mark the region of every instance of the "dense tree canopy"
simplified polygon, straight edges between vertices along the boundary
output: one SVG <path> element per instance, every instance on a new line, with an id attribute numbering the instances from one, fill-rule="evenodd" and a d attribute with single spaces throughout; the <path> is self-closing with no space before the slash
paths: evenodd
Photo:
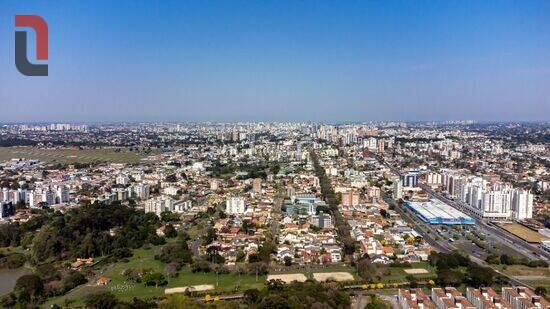
<path id="1" fill-rule="evenodd" d="M 119 255 L 126 255 L 127 251 L 120 251 L 121 248 L 138 248 L 147 243 L 160 243 L 164 242 L 156 234 L 156 229 L 160 224 L 158 218 L 153 214 L 147 214 L 118 204 L 106 205 L 95 204 L 71 209 L 64 214 L 59 212 L 51 213 L 46 212 L 38 214 L 25 224 L 8 224 L 0 226 L 0 247 L 25 245 L 24 240 L 30 245 L 32 261 L 36 263 L 41 263 L 48 260 L 73 259 L 77 257 L 93 257 L 103 255 L 108 255 L 115 252 Z"/>

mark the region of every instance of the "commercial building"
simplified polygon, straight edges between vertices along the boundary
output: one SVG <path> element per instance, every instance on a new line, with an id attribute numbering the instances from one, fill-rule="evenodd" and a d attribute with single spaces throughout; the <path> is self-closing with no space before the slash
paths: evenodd
<path id="1" fill-rule="evenodd" d="M 284 206 L 285 208 L 285 213 L 288 215 L 314 215 L 316 212 L 317 205 L 312 203 L 304 203 L 300 204 L 288 204 Z"/>
<path id="2" fill-rule="evenodd" d="M 294 203 L 302 204 L 303 203 L 315 203 L 316 199 L 315 195 L 309 194 L 294 194 L 291 196 L 291 200 Z"/>
<path id="3" fill-rule="evenodd" d="M 475 224 L 475 220 L 465 214 L 446 204 L 445 204 L 438 200 L 433 199 L 433 200 L 419 202 L 413 201 L 405 201 L 404 205 L 415 213 L 424 221 L 431 224 L 437 224 L 456 225 L 461 224 L 468 225 Z"/>

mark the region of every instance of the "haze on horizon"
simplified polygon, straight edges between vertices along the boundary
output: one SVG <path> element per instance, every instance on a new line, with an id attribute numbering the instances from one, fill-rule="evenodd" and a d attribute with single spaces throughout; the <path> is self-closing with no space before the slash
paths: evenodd
<path id="1" fill-rule="evenodd" d="M 409 121 L 470 119 L 481 121 L 549 121 L 550 111 L 550 1 L 450 1 L 426 2 L 402 1 L 136 1 L 77 1 L 65 2 L 0 0 L 0 122 L 87 121 L 327 121 L 331 122 L 397 120 Z M 14 66 L 14 18 L 15 14 L 38 14 L 47 20 L 49 28 L 49 77 L 25 77 Z M 34 59 L 34 43 L 30 43 L 29 59 Z M 32 33 L 28 42 L 35 41 Z"/>

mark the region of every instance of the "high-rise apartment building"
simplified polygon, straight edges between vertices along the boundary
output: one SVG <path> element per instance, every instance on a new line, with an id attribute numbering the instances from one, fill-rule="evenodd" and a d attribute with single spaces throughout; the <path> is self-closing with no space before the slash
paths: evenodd
<path id="1" fill-rule="evenodd" d="M 226 202 L 226 213 L 229 214 L 244 214 L 246 210 L 246 207 L 244 198 L 240 197 L 230 197 Z"/>

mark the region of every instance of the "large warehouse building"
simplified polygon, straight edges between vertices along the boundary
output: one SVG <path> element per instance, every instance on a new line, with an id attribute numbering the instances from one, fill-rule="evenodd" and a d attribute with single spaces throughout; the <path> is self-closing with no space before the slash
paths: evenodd
<path id="1" fill-rule="evenodd" d="M 472 218 L 450 206 L 436 199 L 425 201 L 405 201 L 404 204 L 415 213 L 424 221 L 431 224 L 438 224 L 453 225 L 462 224 L 466 225 L 475 224 L 475 220 Z"/>

